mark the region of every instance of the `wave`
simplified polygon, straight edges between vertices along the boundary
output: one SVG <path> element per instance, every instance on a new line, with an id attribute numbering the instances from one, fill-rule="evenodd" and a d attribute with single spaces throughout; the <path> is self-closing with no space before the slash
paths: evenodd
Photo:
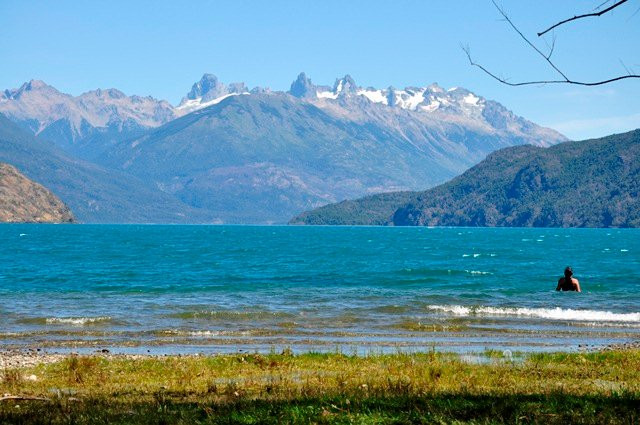
<path id="1" fill-rule="evenodd" d="M 171 318 L 182 319 L 186 320 L 191 319 L 220 320 L 253 320 L 281 318 L 289 318 L 293 317 L 292 313 L 268 311 L 187 311 L 177 313 L 169 314 L 165 317 Z"/>
<path id="2" fill-rule="evenodd" d="M 640 323 L 640 313 L 636 312 L 630 313 L 616 313 L 608 311 L 592 310 L 580 310 L 556 308 L 537 308 L 515 307 L 504 307 L 474 306 L 470 307 L 458 305 L 431 305 L 427 307 L 431 310 L 446 312 L 458 316 L 505 316 L 528 317 L 556 320 L 591 321 L 592 322 L 613 322 Z"/>
<path id="3" fill-rule="evenodd" d="M 465 270 L 466 273 L 473 275 L 492 275 L 493 273 L 485 271 L 471 270 Z"/>
<path id="4" fill-rule="evenodd" d="M 72 317 L 28 318 L 20 320 L 21 323 L 32 324 L 40 324 L 71 325 L 79 326 L 97 324 L 101 323 L 110 322 L 113 318 L 106 316 L 101 316 L 97 317 Z"/>
<path id="5" fill-rule="evenodd" d="M 163 330 L 157 330 L 152 332 L 153 335 L 160 337 L 246 337 L 267 336 L 271 336 L 280 332 L 265 329 L 243 330 L 190 330 L 168 329 Z"/>

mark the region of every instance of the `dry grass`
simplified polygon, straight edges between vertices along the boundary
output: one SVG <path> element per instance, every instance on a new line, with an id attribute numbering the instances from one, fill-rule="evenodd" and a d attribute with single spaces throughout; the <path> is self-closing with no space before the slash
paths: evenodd
<path id="1" fill-rule="evenodd" d="M 156 423 L 162 420 L 179 423 L 184 415 L 203 423 L 270 421 L 276 413 L 287 422 L 368 422 L 420 421 L 428 419 L 450 421 L 511 422 L 515 413 L 531 421 L 555 422 L 571 414 L 585 423 L 634 422 L 640 417 L 640 351 L 582 354 L 531 355 L 521 362 L 511 362 L 496 355 L 488 356 L 486 364 L 468 364 L 453 356 L 434 353 L 382 355 L 362 357 L 337 354 L 224 355 L 209 357 L 160 357 L 137 359 L 90 357 L 70 357 L 58 363 L 10 373 L 11 377 L 0 382 L 0 392 L 49 397 L 58 409 L 44 408 L 41 401 L 22 406 L 19 411 L 6 402 L 0 405 L 0 421 L 45 418 L 53 423 L 62 423 L 72 417 L 74 423 L 91 423 L 106 415 L 116 422 L 126 417 L 132 423 Z M 36 381 L 22 379 L 21 375 L 36 374 Z"/>

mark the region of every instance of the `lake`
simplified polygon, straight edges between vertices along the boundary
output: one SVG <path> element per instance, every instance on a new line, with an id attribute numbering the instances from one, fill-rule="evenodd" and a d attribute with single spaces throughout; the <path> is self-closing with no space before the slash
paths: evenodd
<path id="1" fill-rule="evenodd" d="M 103 348 L 122 353 L 203 353 L 280 350 L 367 353 L 434 350 L 467 353 L 490 349 L 520 351 L 569 351 L 640 339 L 640 229 L 422 228 L 254 226 L 74 225 L 0 224 L 0 348 L 39 348 L 51 351 L 91 352 Z M 584 293 L 559 293 L 554 288 L 566 265 L 572 266 Z"/>

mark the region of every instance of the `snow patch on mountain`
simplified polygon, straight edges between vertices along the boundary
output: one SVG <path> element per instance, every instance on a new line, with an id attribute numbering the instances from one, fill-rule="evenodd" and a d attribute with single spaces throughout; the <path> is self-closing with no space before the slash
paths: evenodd
<path id="1" fill-rule="evenodd" d="M 447 113 L 455 113 L 465 115 L 480 115 L 484 107 L 484 99 L 464 89 L 456 87 L 446 90 L 434 83 L 425 87 L 409 87 L 402 89 L 395 89 L 391 86 L 387 89 L 379 89 L 372 87 L 365 88 L 357 86 L 353 78 L 348 75 L 342 78 L 337 79 L 332 87 L 313 85 L 305 73 L 301 73 L 291 86 L 290 94 L 296 97 L 303 98 L 311 102 L 315 100 L 319 101 L 319 106 L 335 109 L 328 101 L 339 101 L 346 99 L 364 98 L 373 103 L 420 113 L 432 113 L 441 109 Z"/>
<path id="2" fill-rule="evenodd" d="M 197 110 L 205 108 L 219 103 L 225 99 L 232 96 L 245 95 L 249 95 L 251 92 L 244 92 L 242 93 L 228 93 L 208 101 L 203 101 L 203 98 L 201 97 L 194 99 L 188 99 L 181 102 L 180 105 L 175 108 L 177 114 L 181 116 Z"/>
<path id="3" fill-rule="evenodd" d="M 418 106 L 424 102 L 424 93 L 426 89 L 410 90 L 412 89 L 401 90 L 395 91 L 396 99 L 396 105 L 404 109 L 415 110 Z"/>
<path id="4" fill-rule="evenodd" d="M 327 99 L 333 99 L 333 100 L 337 99 L 338 95 L 338 93 L 334 93 L 333 91 L 317 91 L 316 94 L 318 98 Z"/>
<path id="5" fill-rule="evenodd" d="M 477 105 L 480 100 L 480 98 L 476 96 L 471 93 L 467 94 L 469 95 L 464 96 L 463 101 L 468 104 L 475 105 Z"/>
<path id="6" fill-rule="evenodd" d="M 179 116 L 185 115 L 194 111 L 214 105 L 229 97 L 237 95 L 246 95 L 251 94 L 244 83 L 232 83 L 228 85 L 222 84 L 214 74 L 204 74 L 202 78 L 192 86 L 191 91 L 186 95 L 175 109 L 176 114 Z"/>
<path id="7" fill-rule="evenodd" d="M 387 94 L 382 90 L 378 90 L 369 88 L 362 90 L 362 89 L 357 92 L 357 94 L 363 96 L 367 98 L 372 102 L 377 103 L 381 103 L 387 105 L 388 103 L 388 99 Z"/>

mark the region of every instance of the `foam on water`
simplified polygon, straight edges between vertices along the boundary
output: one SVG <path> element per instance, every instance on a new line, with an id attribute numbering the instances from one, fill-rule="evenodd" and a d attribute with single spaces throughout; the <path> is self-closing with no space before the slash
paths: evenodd
<path id="1" fill-rule="evenodd" d="M 98 317 L 68 317 L 62 318 L 56 317 L 50 318 L 46 318 L 45 321 L 46 324 L 67 324 L 79 326 L 90 324 L 93 324 L 101 322 L 107 322 L 111 321 L 111 317 L 103 316 Z"/>
<path id="2" fill-rule="evenodd" d="M 428 309 L 450 313 L 457 316 L 522 316 L 539 318 L 553 320 L 566 320 L 600 322 L 613 322 L 640 323 L 640 312 L 628 313 L 616 313 L 608 311 L 590 310 L 580 310 L 556 308 L 537 308 L 515 307 L 465 306 L 457 305 L 429 305 Z"/>
<path id="3" fill-rule="evenodd" d="M 465 272 L 470 274 L 473 275 L 489 275 L 493 274 L 491 272 L 474 270 L 465 270 Z"/>

